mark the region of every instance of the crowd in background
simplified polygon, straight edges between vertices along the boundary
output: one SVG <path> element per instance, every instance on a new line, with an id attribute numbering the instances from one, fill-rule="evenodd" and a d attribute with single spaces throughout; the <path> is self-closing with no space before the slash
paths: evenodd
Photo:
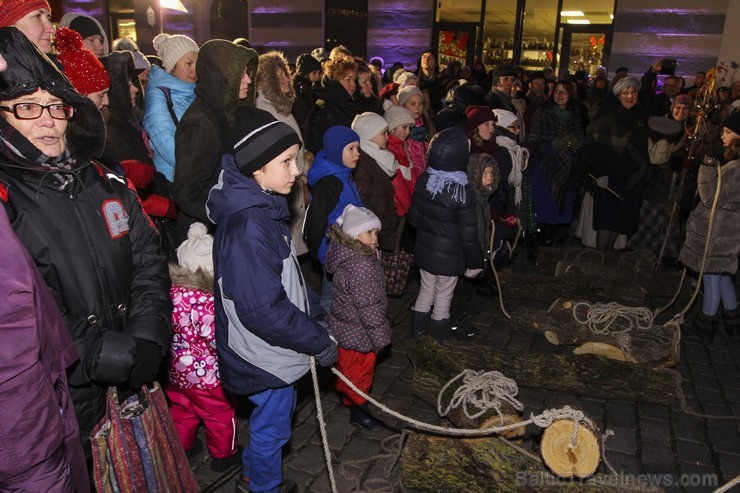
<path id="1" fill-rule="evenodd" d="M 411 311 L 412 336 L 473 337 L 477 332 L 466 320 L 466 303 L 474 289 L 486 297 L 497 294 L 491 269 L 512 268 L 512 262 L 537 263 L 537 249 L 577 241 L 600 250 L 649 249 L 667 266 L 700 270 L 706 222 L 721 169 L 722 190 L 708 263 L 704 304 L 695 329 L 707 339 L 716 333 L 720 303 L 730 335 L 738 331 L 738 311 L 734 285 L 740 232 L 737 183 L 740 83 L 712 88 L 712 76 L 699 71 L 688 88 L 680 75 L 661 76 L 664 60 L 658 60 L 638 78 L 621 66 L 610 80 L 603 66 L 592 76 L 583 71 L 528 70 L 509 65 L 467 67 L 454 60 L 441 68 L 433 50 L 423 51 L 413 69 L 375 57 L 367 61 L 340 45 L 327 52 L 322 46 L 291 61 L 281 51 L 256 52 L 246 39 L 197 42 L 181 34 L 161 34 L 152 40 L 156 54 L 143 54 L 130 39 L 108 40 L 98 20 L 83 14 L 66 13 L 58 27 L 52 25 L 47 1 L 4 1 L 0 16 L 0 29 L 0 53 L 8 64 L 0 86 L 0 187 L 2 236 L 13 264 L 7 275 L 42 295 L 26 302 L 8 291 L 1 325 L 11 327 L 12 301 L 50 330 L 36 344 L 54 337 L 61 351 L 24 362 L 50 383 L 31 390 L 23 372 L 3 363 L 4 382 L 21 382 L 1 391 L 18 408 L 62 416 L 52 422 L 16 425 L 14 433 L 37 433 L 47 450 L 30 454 L 18 439 L 0 462 L 0 485 L 31 486 L 50 491 L 86 491 L 80 475 L 91 452 L 86 438 L 105 412 L 105 389 L 112 384 L 132 392 L 164 375 L 173 418 L 185 451 L 197 453 L 196 429 L 203 420 L 215 472 L 245 462 L 245 475 L 236 491 L 292 491 L 295 485 L 280 477 L 248 480 L 248 462 L 262 452 L 237 446 L 232 395 L 264 395 L 304 374 L 271 373 L 228 343 L 235 325 L 270 347 L 314 357 L 329 366 L 337 359 L 337 341 L 328 339 L 327 325 L 340 337 L 337 366 L 370 390 L 376 354 L 391 342 L 379 258 L 394 252 L 414 253 L 422 287 Z M 268 227 L 235 220 L 233 197 L 246 193 L 241 175 L 253 177 L 267 195 L 285 196 L 287 202 L 264 202 L 287 227 L 282 262 L 305 254 L 318 263 L 322 277 L 321 299 L 309 320 L 313 299 L 306 294 L 290 330 L 305 329 L 304 338 L 266 335 L 272 327 L 255 314 L 259 288 L 223 284 L 234 236 L 267 234 Z M 373 430 L 381 425 L 362 398 L 337 383 L 354 425 Z M 298 171 L 279 185 L 265 170 L 285 152 Z M 272 394 L 254 402 L 258 408 L 277 398 L 289 420 L 291 397 Z M 228 289 L 253 296 L 242 306 L 229 306 Z M 274 274 L 266 265 L 244 267 L 244 278 Z M 273 425 L 255 416 L 254 434 Z M 77 434 L 84 437 L 82 451 L 68 445 Z M 79 427 L 67 420 L 71 401 Z M 302 299 L 286 293 L 294 309 Z"/>

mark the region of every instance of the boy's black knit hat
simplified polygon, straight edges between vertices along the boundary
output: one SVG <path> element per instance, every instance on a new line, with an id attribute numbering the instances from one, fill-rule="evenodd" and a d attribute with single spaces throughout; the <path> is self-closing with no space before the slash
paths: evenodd
<path id="1" fill-rule="evenodd" d="M 249 106 L 242 106 L 237 110 L 234 131 L 235 140 L 234 149 L 234 156 L 237 167 L 243 174 L 250 176 L 292 146 L 296 144 L 301 145 L 301 141 L 295 131 L 289 125 L 277 120 L 271 113 Z"/>

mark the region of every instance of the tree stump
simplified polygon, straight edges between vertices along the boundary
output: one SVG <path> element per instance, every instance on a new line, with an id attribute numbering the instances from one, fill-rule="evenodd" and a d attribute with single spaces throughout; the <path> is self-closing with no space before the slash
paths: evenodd
<path id="1" fill-rule="evenodd" d="M 496 370 L 516 381 L 519 386 L 539 388 L 598 398 L 648 402 L 658 404 L 671 404 L 675 399 L 675 382 L 673 374 L 665 370 L 657 370 L 642 364 L 625 364 L 594 355 L 573 356 L 567 355 L 517 352 L 448 341 L 442 347 L 429 337 L 422 337 L 410 342 L 408 349 L 408 355 L 416 370 L 417 362 L 423 361 L 426 368 L 434 365 L 433 361 L 442 355 L 453 360 L 458 367 L 479 370 Z"/>
<path id="2" fill-rule="evenodd" d="M 540 446 L 542 458 L 546 465 L 558 476 L 564 478 L 588 478 L 596 472 L 601 459 L 601 448 L 597 434 L 591 427 L 581 423 L 577 428 L 575 442 L 573 438 L 574 422 L 569 420 L 557 420 L 547 427 L 543 433 Z"/>

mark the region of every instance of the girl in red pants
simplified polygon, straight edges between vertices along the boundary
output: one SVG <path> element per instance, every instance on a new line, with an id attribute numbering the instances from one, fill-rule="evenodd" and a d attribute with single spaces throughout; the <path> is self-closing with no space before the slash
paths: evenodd
<path id="1" fill-rule="evenodd" d="M 170 292 L 173 304 L 172 325 L 172 336 L 170 345 L 169 378 L 166 393 L 171 402 L 170 411 L 177 432 L 183 446 L 190 456 L 197 454 L 200 444 L 196 445 L 196 434 L 201 420 L 205 428 L 207 446 L 211 456 L 211 470 L 222 473 L 231 467 L 242 463 L 241 448 L 236 446 L 236 423 L 234 407 L 221 386 L 216 355 L 214 300 L 213 292 L 214 288 L 212 250 L 213 238 L 202 223 L 195 223 L 190 226 L 187 239 L 177 249 L 178 265 L 170 265 L 171 288 Z"/>
<path id="2" fill-rule="evenodd" d="M 378 258 L 378 233 L 381 227 L 379 219 L 368 209 L 347 205 L 337 223 L 329 232 L 330 243 L 325 264 L 327 271 L 334 274 L 331 311 L 328 321 L 331 330 L 337 339 L 339 353 L 336 367 L 363 392 L 369 392 L 373 381 L 377 353 L 390 343 L 390 326 L 386 317 L 387 305 L 385 277 Z M 382 422 L 372 415 L 366 400 L 353 391 L 338 378 L 336 388 L 342 395 L 343 403 L 350 407 L 352 424 L 368 430 L 374 430 L 382 427 Z"/>

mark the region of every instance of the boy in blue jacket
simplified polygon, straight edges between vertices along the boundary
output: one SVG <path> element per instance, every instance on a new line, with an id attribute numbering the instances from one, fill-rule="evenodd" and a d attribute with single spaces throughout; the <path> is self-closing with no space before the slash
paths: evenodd
<path id="1" fill-rule="evenodd" d="M 214 248 L 215 280 L 216 330 L 220 375 L 224 387 L 233 394 L 246 395 L 255 406 L 250 419 L 250 441 L 243 454 L 244 478 L 237 480 L 237 491 L 280 493 L 298 491 L 295 482 L 282 479 L 282 448 L 291 437 L 291 422 L 296 400 L 294 382 L 307 373 L 313 355 L 322 366 L 331 366 L 337 358 L 337 347 L 325 328 L 314 319 L 323 313 L 301 273 L 291 241 L 286 196 L 300 173 L 295 162 L 301 141 L 291 128 L 264 111 L 244 106 L 236 115 L 234 155 L 224 155 L 218 183 L 212 188 L 206 206 L 209 219 L 217 225 Z"/>

